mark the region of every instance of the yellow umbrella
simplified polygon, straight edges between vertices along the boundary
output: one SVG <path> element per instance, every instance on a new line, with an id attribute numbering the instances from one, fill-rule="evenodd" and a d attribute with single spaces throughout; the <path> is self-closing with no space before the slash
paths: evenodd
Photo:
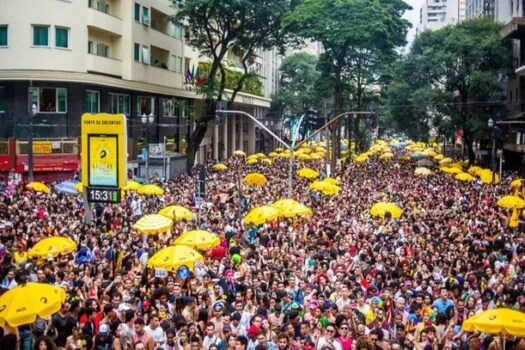
<path id="1" fill-rule="evenodd" d="M 328 177 L 322 180 L 325 182 L 330 183 L 334 185 L 340 185 L 340 181 L 336 179 L 331 177 Z"/>
<path id="2" fill-rule="evenodd" d="M 267 179 L 266 178 L 263 174 L 257 173 L 249 173 L 249 174 L 245 176 L 244 181 L 250 186 L 263 186 L 267 183 Z"/>
<path id="3" fill-rule="evenodd" d="M 428 148 L 424 150 L 423 153 L 424 154 L 428 156 L 434 157 L 438 155 L 432 148 Z"/>
<path id="4" fill-rule="evenodd" d="M 402 214 L 403 211 L 400 207 L 393 203 L 385 202 L 379 202 L 374 204 L 370 210 L 370 213 L 374 216 L 378 216 L 382 218 L 384 218 L 386 213 L 388 212 L 390 213 L 392 218 L 399 218 Z"/>
<path id="5" fill-rule="evenodd" d="M 170 271 L 176 271 L 180 266 L 185 266 L 193 272 L 195 261 L 203 261 L 202 255 L 190 247 L 182 245 L 178 245 L 176 246 L 170 246 L 162 249 L 152 256 L 148 261 L 147 266 L 151 268 L 162 269 Z"/>
<path id="6" fill-rule="evenodd" d="M 301 153 L 297 155 L 297 159 L 302 160 L 311 160 L 311 159 L 310 155 L 309 155 L 305 153 Z"/>
<path id="7" fill-rule="evenodd" d="M 44 320 L 59 311 L 66 298 L 66 293 L 63 288 L 43 283 L 26 283 L 5 292 L 0 298 L 0 324 L 4 325 L 6 323 L 13 327 L 29 324 L 35 322 L 37 315 Z"/>
<path id="8" fill-rule="evenodd" d="M 426 176 L 433 174 L 431 173 L 433 172 L 429 169 L 424 167 L 419 167 L 415 169 L 415 175 Z"/>
<path id="9" fill-rule="evenodd" d="M 281 153 L 277 155 L 279 156 L 278 157 L 287 159 L 290 158 L 290 154 L 288 153 Z"/>
<path id="10" fill-rule="evenodd" d="M 137 191 L 139 194 L 151 196 L 160 196 L 164 194 L 164 190 L 160 187 L 156 185 L 151 184 L 148 184 L 141 186 Z"/>
<path id="11" fill-rule="evenodd" d="M 523 180 L 521 179 L 515 179 L 517 180 L 513 180 L 510 185 L 514 188 L 515 187 L 520 187 L 524 184 L 522 182 Z"/>
<path id="12" fill-rule="evenodd" d="M 362 163 L 368 161 L 368 156 L 367 156 L 363 154 L 361 155 L 359 155 L 354 158 L 353 161 L 357 163 Z"/>
<path id="13" fill-rule="evenodd" d="M 308 168 L 302 168 L 297 171 L 298 176 L 309 179 L 314 179 L 319 177 L 319 173 L 316 171 L 312 169 Z"/>
<path id="14" fill-rule="evenodd" d="M 127 191 L 137 191 L 143 185 L 135 181 L 131 180 L 126 182 L 128 183 L 123 187 L 122 186 L 122 190 Z"/>
<path id="15" fill-rule="evenodd" d="M 525 313 L 505 308 L 500 308 L 496 309 L 489 309 L 473 316 L 463 322 L 462 326 L 462 330 L 469 332 L 479 332 L 493 334 L 499 334 L 520 337 L 525 337 Z"/>
<path id="16" fill-rule="evenodd" d="M 50 188 L 44 184 L 40 182 L 32 182 L 26 185 L 27 190 L 28 189 L 30 189 L 36 192 L 49 193 L 50 193 Z"/>
<path id="17" fill-rule="evenodd" d="M 237 150 L 233 152 L 233 155 L 236 156 L 245 157 L 246 155 L 246 153 L 240 150 Z"/>
<path id="18" fill-rule="evenodd" d="M 191 230 L 184 233 L 175 240 L 174 245 L 180 245 L 187 246 L 195 249 L 204 250 L 220 245 L 220 238 L 216 235 L 207 231 L 203 230 Z"/>
<path id="19" fill-rule="evenodd" d="M 289 217 L 304 216 L 312 214 L 311 209 L 304 205 L 294 200 L 290 199 L 283 199 L 275 202 L 270 205 L 279 211 L 279 216 Z"/>
<path id="20" fill-rule="evenodd" d="M 493 178 L 492 171 L 488 169 L 483 169 L 482 171 L 478 172 L 478 176 L 480 176 L 481 181 L 485 184 L 492 184 L 493 182 Z M 494 183 L 497 184 L 501 181 L 500 180 L 499 175 L 495 174 L 494 175 Z"/>
<path id="21" fill-rule="evenodd" d="M 508 195 L 499 199 L 496 204 L 501 207 L 506 208 L 516 208 L 521 209 L 525 207 L 525 200 L 517 196 Z"/>
<path id="22" fill-rule="evenodd" d="M 313 153 L 309 155 L 311 161 L 312 160 L 319 160 L 323 159 L 324 155 L 325 154 Z"/>
<path id="23" fill-rule="evenodd" d="M 315 181 L 308 187 L 312 190 L 320 192 L 324 194 L 325 195 L 335 195 L 339 193 L 341 189 L 339 186 L 332 184 L 328 182 L 320 181 Z"/>
<path id="24" fill-rule="evenodd" d="M 258 163 L 258 160 L 253 158 L 252 159 L 248 159 L 246 163 L 248 165 L 253 165 Z"/>
<path id="25" fill-rule="evenodd" d="M 453 160 L 451 158 L 447 157 L 448 158 L 443 158 L 440 162 L 439 160 L 440 165 L 443 165 L 448 164 L 453 162 Z"/>
<path id="26" fill-rule="evenodd" d="M 171 228 L 173 224 L 172 220 L 164 216 L 156 214 L 150 214 L 143 217 L 136 222 L 133 226 L 134 229 L 143 234 L 157 234 L 167 232 Z"/>
<path id="27" fill-rule="evenodd" d="M 184 207 L 176 205 L 171 205 L 160 210 L 158 214 L 176 221 L 180 220 L 184 220 L 188 221 L 192 219 L 193 217 L 193 212 L 192 212 L 188 209 Z"/>
<path id="28" fill-rule="evenodd" d="M 259 159 L 260 159 L 267 157 L 263 154 L 265 153 L 257 153 L 253 156 L 255 156 Z"/>
<path id="29" fill-rule="evenodd" d="M 444 155 L 440 154 L 438 154 L 432 158 L 436 161 L 440 161 L 444 159 Z"/>
<path id="30" fill-rule="evenodd" d="M 267 158 L 263 158 L 262 160 L 261 158 L 261 162 L 267 165 L 272 165 L 272 160 Z"/>
<path id="31" fill-rule="evenodd" d="M 387 153 L 383 153 L 379 158 L 382 160 L 390 160 L 393 156 L 393 154 L 389 152 L 385 152 Z"/>
<path id="32" fill-rule="evenodd" d="M 228 169 L 227 166 L 221 163 L 218 163 L 212 166 L 212 168 L 213 170 L 218 171 L 224 171 Z"/>
<path id="33" fill-rule="evenodd" d="M 278 155 L 278 153 L 276 152 L 270 152 L 268 155 L 268 157 L 273 158 L 277 157 Z"/>
<path id="34" fill-rule="evenodd" d="M 463 172 L 462 173 L 458 173 L 455 177 L 456 180 L 468 182 L 473 181 L 475 178 L 471 175 L 467 173 Z"/>
<path id="35" fill-rule="evenodd" d="M 453 167 L 442 167 L 439 169 L 443 172 L 451 174 L 457 174 L 462 173 L 462 169 Z"/>
<path id="36" fill-rule="evenodd" d="M 50 255 L 54 257 L 61 255 L 66 255 L 71 253 L 77 249 L 77 246 L 75 242 L 67 237 L 56 236 L 54 237 L 44 238 L 38 242 L 30 249 L 28 253 L 29 257 L 47 258 Z"/>
<path id="37" fill-rule="evenodd" d="M 274 152 L 280 153 L 284 151 L 285 150 L 281 147 L 279 147 L 275 149 Z"/>
<path id="38" fill-rule="evenodd" d="M 483 170 L 481 167 L 477 166 L 472 166 L 466 171 L 472 175 L 478 175 L 479 172 Z"/>
<path id="39" fill-rule="evenodd" d="M 252 224 L 258 226 L 262 225 L 267 222 L 276 219 L 279 215 L 279 210 L 270 206 L 262 206 L 252 209 L 244 219 L 244 224 Z"/>

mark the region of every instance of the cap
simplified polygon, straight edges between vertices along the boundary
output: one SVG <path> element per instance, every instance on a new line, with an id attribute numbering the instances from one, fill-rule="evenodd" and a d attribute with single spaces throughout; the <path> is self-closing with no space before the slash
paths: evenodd
<path id="1" fill-rule="evenodd" d="M 228 325 L 224 325 L 223 328 L 223 332 L 231 332 L 231 327 Z"/>
<path id="2" fill-rule="evenodd" d="M 253 325 L 251 326 L 246 330 L 247 334 L 252 335 L 258 335 L 260 333 L 260 329 L 257 326 Z"/>
<path id="3" fill-rule="evenodd" d="M 137 319 L 136 317 L 134 324 L 139 325 L 144 325 L 145 323 L 143 318 L 139 317 Z"/>
<path id="4" fill-rule="evenodd" d="M 220 312 L 224 310 L 224 307 L 222 303 L 218 302 L 213 305 L 213 309 L 218 312 Z"/>
<path id="5" fill-rule="evenodd" d="M 296 295 L 294 291 L 291 290 L 287 292 L 288 297 L 292 299 L 295 299 Z"/>
<path id="6" fill-rule="evenodd" d="M 99 328 L 99 333 L 102 334 L 107 334 L 109 331 L 109 329 L 107 325 L 105 324 L 101 324 Z"/>

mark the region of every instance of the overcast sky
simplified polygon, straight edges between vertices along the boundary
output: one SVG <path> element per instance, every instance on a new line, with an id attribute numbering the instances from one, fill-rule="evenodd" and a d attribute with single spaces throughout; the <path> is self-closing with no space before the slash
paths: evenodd
<path id="1" fill-rule="evenodd" d="M 410 44 L 414 38 L 415 34 L 415 30 L 417 25 L 419 21 L 419 13 L 422 3 L 423 5 L 423 0 L 405 0 L 413 9 L 410 11 L 406 13 L 404 17 L 408 19 L 412 24 L 412 27 L 409 32 L 408 35 L 407 39 L 408 43 L 407 48 L 410 47 Z"/>

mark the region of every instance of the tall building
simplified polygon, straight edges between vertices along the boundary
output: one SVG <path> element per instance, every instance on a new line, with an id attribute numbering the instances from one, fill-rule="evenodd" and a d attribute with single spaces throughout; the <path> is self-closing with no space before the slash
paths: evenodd
<path id="1" fill-rule="evenodd" d="M 168 21 L 173 12 L 170 0 L 95 0 L 83 1 L 61 0 L 16 0 L 2 3 L 0 16 L 0 173 L 14 170 L 20 172 L 27 171 L 28 137 L 31 123 L 36 142 L 33 147 L 35 155 L 35 173 L 42 177 L 54 177 L 59 171 L 70 172 L 79 166 L 78 146 L 80 131 L 80 117 L 84 112 L 124 113 L 128 118 L 129 160 L 140 158 L 140 151 L 146 134 L 150 144 L 160 144 L 169 139 L 170 150 L 184 156 L 190 131 L 194 126 L 190 115 L 202 98 L 195 90 L 196 79 L 188 79 L 188 73 L 193 72 L 203 58 L 185 43 L 183 28 Z M 228 116 L 226 126 L 216 127 L 210 125 L 208 134 L 203 142 L 197 158 L 201 162 L 228 156 L 236 149 L 254 151 L 256 146 L 255 125 L 251 120 Z M 235 101 L 235 107 L 263 118 L 271 103 L 272 78 L 263 75 L 271 72 L 272 56 L 261 53 L 252 68 L 260 71 L 263 85 L 261 96 L 240 92 Z M 155 122 L 148 127 L 141 122 L 143 115 L 153 115 Z"/>
<path id="2" fill-rule="evenodd" d="M 468 19 L 473 18 L 484 17 L 495 18 L 495 0 L 467 0 L 466 7 L 466 18 Z"/>
<path id="3" fill-rule="evenodd" d="M 426 0 L 420 10 L 420 20 L 416 30 L 416 34 L 428 30 L 435 30 L 443 27 L 447 25 L 455 24 L 465 19 L 465 0 Z"/>

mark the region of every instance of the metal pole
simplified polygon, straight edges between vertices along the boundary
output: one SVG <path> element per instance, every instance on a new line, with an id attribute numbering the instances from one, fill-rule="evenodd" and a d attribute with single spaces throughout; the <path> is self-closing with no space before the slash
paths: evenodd
<path id="1" fill-rule="evenodd" d="M 288 187 L 288 197 L 291 198 L 292 194 L 293 176 L 294 155 L 294 153 L 292 149 L 291 153 L 289 165 Z"/>
<path id="2" fill-rule="evenodd" d="M 29 127 L 29 137 L 28 144 L 29 148 L 28 153 L 28 159 L 27 163 L 28 167 L 28 182 L 32 182 L 33 180 L 33 121 L 34 117 L 32 101 L 32 79 L 30 82 L 30 86 L 28 100 L 29 114 L 30 118 Z"/>
<path id="3" fill-rule="evenodd" d="M 146 138 L 145 142 L 146 146 L 146 160 L 145 164 L 146 170 L 146 183 L 149 183 L 149 156 L 150 158 L 149 151 L 149 124 L 146 124 Z"/>
<path id="4" fill-rule="evenodd" d="M 164 144 L 163 147 L 163 176 L 165 181 L 167 181 L 167 175 L 166 171 L 167 166 L 166 155 L 166 136 L 164 136 L 163 139 Z"/>
<path id="5" fill-rule="evenodd" d="M 492 134 L 492 184 L 495 184 L 495 170 L 496 166 L 495 149 L 495 141 L 494 128 L 492 131 L 493 136 Z"/>
<path id="6" fill-rule="evenodd" d="M 503 155 L 503 151 L 501 151 L 501 153 L 499 155 L 499 175 L 501 181 L 502 178 L 502 165 L 503 159 L 502 161 Z"/>

